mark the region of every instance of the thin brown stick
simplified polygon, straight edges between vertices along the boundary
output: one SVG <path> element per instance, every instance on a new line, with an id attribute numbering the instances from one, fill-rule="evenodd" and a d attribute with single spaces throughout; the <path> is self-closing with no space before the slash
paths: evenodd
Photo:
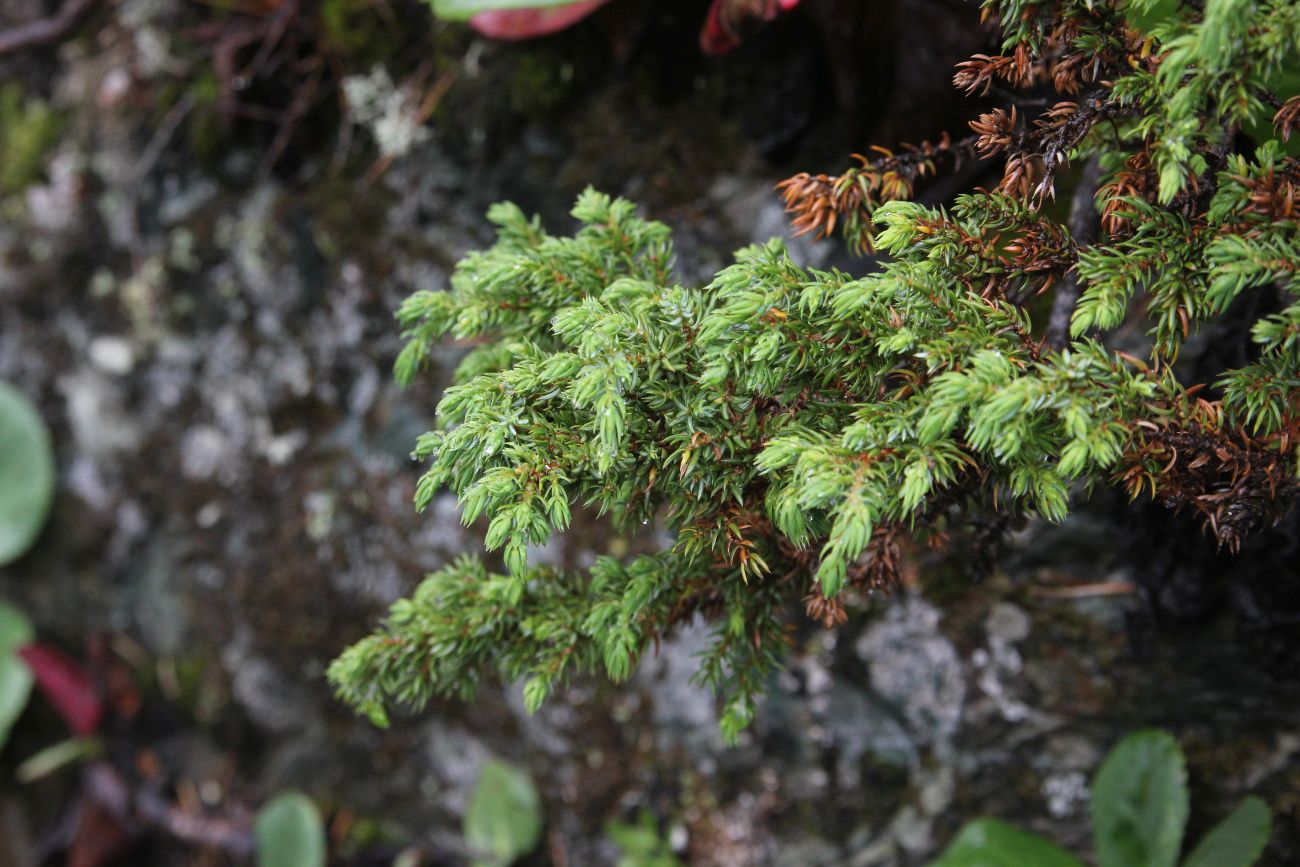
<path id="1" fill-rule="evenodd" d="M 65 0 L 59 11 L 52 16 L 23 24 L 5 31 L 0 31 L 0 57 L 27 49 L 39 47 L 59 42 L 68 37 L 81 21 L 93 8 L 99 0 Z"/>
<path id="2" fill-rule="evenodd" d="M 1087 598 L 1110 595 L 1126 595 L 1134 593 L 1136 589 L 1134 583 L 1122 581 L 1107 581 L 1084 584 L 1056 587 L 1036 587 L 1031 589 L 1031 594 L 1038 597 L 1072 599 Z"/>

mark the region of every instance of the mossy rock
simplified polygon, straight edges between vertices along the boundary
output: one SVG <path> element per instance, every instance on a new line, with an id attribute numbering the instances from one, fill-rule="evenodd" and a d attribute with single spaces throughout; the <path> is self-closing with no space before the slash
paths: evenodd
<path id="1" fill-rule="evenodd" d="M 5 194 L 18 192 L 39 178 L 46 156 L 62 134 L 65 124 L 65 118 L 44 101 L 27 98 L 21 83 L 12 82 L 0 87 L 0 192 Z"/>

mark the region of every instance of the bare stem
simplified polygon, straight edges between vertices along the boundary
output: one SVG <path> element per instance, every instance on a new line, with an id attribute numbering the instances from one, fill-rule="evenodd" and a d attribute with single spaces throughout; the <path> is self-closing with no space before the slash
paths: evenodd
<path id="1" fill-rule="evenodd" d="M 1094 202 L 1100 181 L 1101 171 L 1098 157 L 1092 156 L 1085 163 L 1080 180 L 1072 201 L 1069 227 L 1074 241 L 1080 250 L 1095 242 L 1099 226 L 1099 217 Z M 1077 266 L 1068 272 L 1060 285 L 1050 314 L 1046 336 L 1047 346 L 1058 350 L 1066 344 L 1070 333 L 1070 322 L 1080 295 Z"/>
<path id="2" fill-rule="evenodd" d="M 0 57 L 27 49 L 44 46 L 61 41 L 67 37 L 98 2 L 98 0 L 65 0 L 58 12 L 49 17 L 35 20 L 4 31 L 0 31 Z"/>

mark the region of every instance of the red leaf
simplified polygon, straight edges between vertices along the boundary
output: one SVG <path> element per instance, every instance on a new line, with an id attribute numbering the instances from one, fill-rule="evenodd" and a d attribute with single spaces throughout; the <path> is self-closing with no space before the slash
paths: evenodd
<path id="1" fill-rule="evenodd" d="M 798 5 L 799 0 L 761 0 L 761 4 L 755 4 L 750 0 L 713 0 L 708 12 L 704 28 L 700 35 L 701 50 L 706 54 L 718 55 L 731 51 L 742 42 L 742 32 L 761 22 L 769 22 L 782 12 L 786 12 Z"/>
<path id="2" fill-rule="evenodd" d="M 96 730 L 103 717 L 104 709 L 97 689 L 84 668 L 77 662 L 53 647 L 40 643 L 23 646 L 17 652 L 32 672 L 37 687 L 58 712 L 73 733 L 79 736 L 87 736 Z"/>
<path id="3" fill-rule="evenodd" d="M 558 7 L 528 8 L 490 11 L 477 14 L 470 19 L 471 26 L 481 34 L 493 39 L 515 41 L 539 37 L 566 29 L 604 5 L 609 0 L 582 0 L 578 2 Z"/>

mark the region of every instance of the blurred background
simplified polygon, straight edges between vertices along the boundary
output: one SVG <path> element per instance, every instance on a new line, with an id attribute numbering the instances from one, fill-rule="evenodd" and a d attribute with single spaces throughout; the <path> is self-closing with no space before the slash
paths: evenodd
<path id="1" fill-rule="evenodd" d="M 839 171 L 854 150 L 961 134 L 980 104 L 950 87 L 953 64 L 997 45 L 974 4 L 955 0 L 811 0 L 720 42 L 708 32 L 709 0 L 613 0 L 566 30 L 530 42 L 491 41 L 465 25 L 439 21 L 421 0 L 6 0 L 0 7 L 0 375 L 34 404 L 52 436 L 57 482 L 50 519 L 32 548 L 0 571 L 0 598 L 32 624 L 43 681 L 0 750 L 0 865 L 219 865 L 251 863 L 253 816 L 276 795 L 293 790 L 310 795 L 324 822 L 333 865 L 469 864 L 465 818 L 485 767 L 508 767 L 536 787 L 541 843 L 517 863 L 536 865 L 924 865 L 967 818 L 995 814 L 1077 848 L 1087 844 L 1088 778 L 1118 736 L 1146 725 L 1172 730 L 1190 757 L 1194 829 L 1217 817 L 1248 788 L 1273 806 L 1276 828 L 1265 865 L 1300 860 L 1300 706 L 1293 636 L 1300 608 L 1294 527 L 1253 542 L 1240 559 L 1221 558 L 1193 522 L 1099 494 L 1062 526 L 1016 525 L 992 556 L 978 524 L 945 552 L 915 556 L 906 586 L 836 632 L 806 623 L 752 730 L 735 749 L 721 746 L 713 697 L 689 682 L 702 635 L 685 629 L 621 686 L 584 680 L 528 718 L 517 685 L 488 682 L 474 703 L 443 701 L 380 732 L 334 700 L 322 672 L 428 571 L 481 546 L 481 526 L 462 527 L 452 495 L 418 516 L 410 505 L 420 468 L 408 458 L 463 347 L 445 346 L 434 372 L 399 391 L 390 374 L 401 341 L 391 312 L 413 290 L 445 288 L 455 262 L 491 239 L 483 212 L 505 198 L 566 232 L 573 198 L 587 185 L 630 198 L 675 230 L 680 280 L 702 284 L 742 245 L 790 233 L 773 183 L 797 171 Z M 575 566 L 640 545 L 590 519 L 534 556 Z M 792 240 L 797 259 L 820 267 L 869 268 L 832 241 Z M 920 192 L 931 203 L 980 183 L 986 167 L 971 163 Z"/>

